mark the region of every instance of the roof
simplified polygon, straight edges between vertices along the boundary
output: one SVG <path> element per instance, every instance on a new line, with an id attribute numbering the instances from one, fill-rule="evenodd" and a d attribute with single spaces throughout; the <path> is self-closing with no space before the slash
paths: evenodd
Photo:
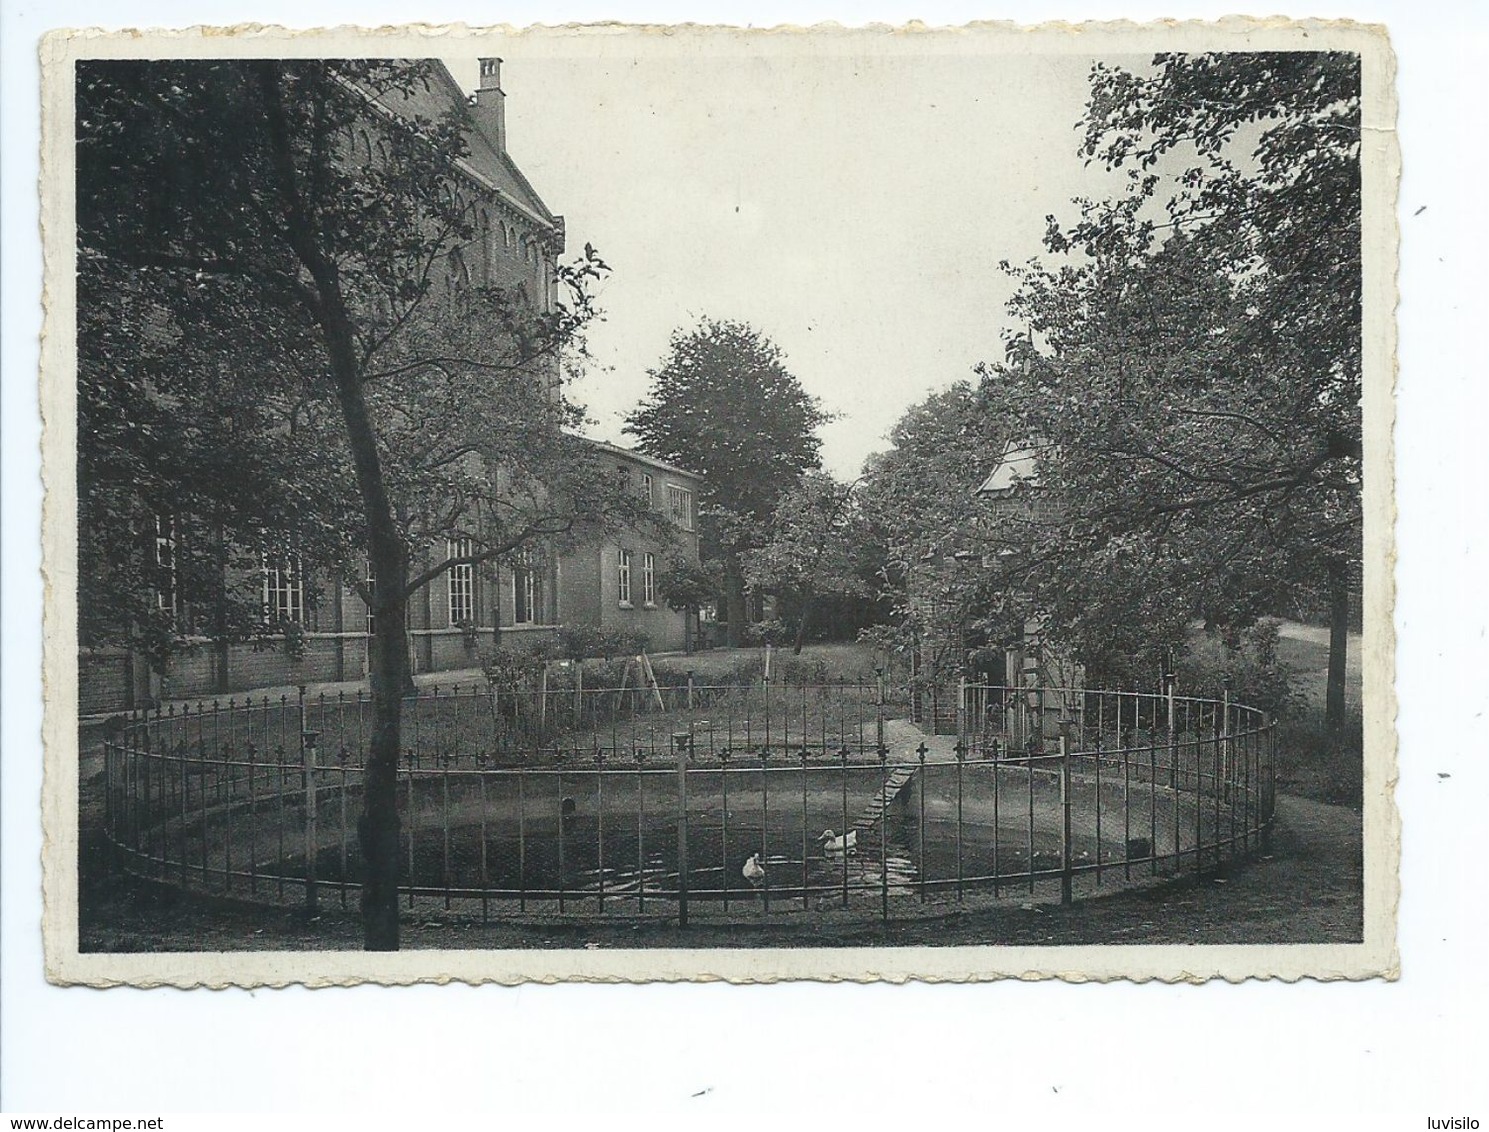
<path id="1" fill-rule="evenodd" d="M 472 128 L 464 132 L 469 151 L 467 158 L 457 163 L 463 170 L 531 219 L 547 227 L 555 227 L 556 219 L 509 156 L 499 151 L 480 129 Z M 391 92 L 375 99 L 388 110 L 401 116 L 419 115 L 436 120 L 452 106 L 467 103 L 467 96 L 442 61 L 433 60 L 432 80 L 427 89 L 419 84 L 401 98 Z"/>
<path id="2" fill-rule="evenodd" d="M 988 477 L 976 490 L 976 495 L 1006 495 L 1012 493 L 1019 485 L 1039 486 L 1037 464 L 1038 454 L 1045 445 L 1030 441 L 1008 441 L 1005 446 L 999 462 Z"/>
<path id="3" fill-rule="evenodd" d="M 661 470 L 700 481 L 704 478 L 701 473 L 688 470 L 666 462 L 633 449 L 590 438 L 586 438 L 591 445 L 600 451 L 624 457 Z"/>

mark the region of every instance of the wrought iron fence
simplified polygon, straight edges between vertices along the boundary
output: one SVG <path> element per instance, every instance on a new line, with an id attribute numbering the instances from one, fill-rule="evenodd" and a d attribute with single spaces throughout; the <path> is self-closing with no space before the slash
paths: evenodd
<path id="1" fill-rule="evenodd" d="M 957 690 L 956 735 L 930 736 L 906 721 L 906 705 L 883 683 L 705 685 L 494 689 L 484 685 L 430 690 L 405 700 L 399 785 L 403 900 L 409 910 L 448 910 L 486 919 L 511 914 L 756 915 L 782 909 L 850 908 L 885 917 L 924 904 L 1058 889 L 1066 901 L 1115 881 L 1221 866 L 1265 845 L 1273 813 L 1273 726 L 1261 711 L 1219 700 L 1164 694 L 964 685 Z M 365 694 L 306 697 L 217 701 L 134 714 L 105 743 L 106 835 L 121 871 L 206 892 L 279 903 L 355 903 L 361 868 L 356 831 L 371 731 L 371 701 Z"/>

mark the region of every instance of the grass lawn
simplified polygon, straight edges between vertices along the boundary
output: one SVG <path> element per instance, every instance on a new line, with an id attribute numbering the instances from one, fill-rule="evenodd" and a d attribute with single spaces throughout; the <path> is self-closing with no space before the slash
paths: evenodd
<path id="1" fill-rule="evenodd" d="M 875 678 L 876 654 L 872 649 L 855 642 L 806 644 L 798 657 L 788 647 L 771 649 L 772 675 L 784 671 L 795 680 L 799 673 L 806 673 L 813 678 L 835 681 L 845 679 L 851 682 L 869 682 Z M 680 652 L 653 654 L 651 658 L 658 672 L 693 673 L 697 681 L 705 684 L 725 677 L 748 665 L 757 665 L 763 670 L 766 651 L 763 647 L 716 648 L 688 655 Z"/>

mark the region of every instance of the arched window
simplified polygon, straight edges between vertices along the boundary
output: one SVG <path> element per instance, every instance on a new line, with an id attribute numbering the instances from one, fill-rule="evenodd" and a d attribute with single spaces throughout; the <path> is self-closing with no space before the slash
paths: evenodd
<path id="1" fill-rule="evenodd" d="M 491 281 L 494 261 L 493 252 L 494 244 L 489 213 L 483 206 L 479 212 L 478 220 L 481 251 L 481 272 L 483 277 L 487 282 Z"/>

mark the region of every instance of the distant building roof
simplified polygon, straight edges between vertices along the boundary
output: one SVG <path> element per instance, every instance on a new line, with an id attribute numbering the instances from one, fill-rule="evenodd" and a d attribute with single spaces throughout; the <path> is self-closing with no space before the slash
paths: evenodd
<path id="1" fill-rule="evenodd" d="M 1037 464 L 1039 452 L 1046 446 L 1034 441 L 1008 441 L 1005 446 L 999 462 L 988 477 L 976 490 L 976 495 L 1007 495 L 1020 485 L 1038 486 L 1039 482 Z"/>
<path id="2" fill-rule="evenodd" d="M 532 220 L 552 229 L 560 223 L 543 202 L 508 154 L 501 151 L 481 129 L 472 128 L 465 135 L 469 150 L 468 156 L 456 164 Z M 387 93 L 375 99 L 390 112 L 406 118 L 421 116 L 435 120 L 453 104 L 467 102 L 466 95 L 443 63 L 438 61 L 432 69 L 432 82 L 428 88 L 416 83 L 407 93 Z"/>
<path id="3" fill-rule="evenodd" d="M 602 441 L 589 439 L 589 443 L 598 450 L 624 457 L 657 469 L 701 481 L 704 477 L 699 473 L 685 469 L 632 449 Z"/>

